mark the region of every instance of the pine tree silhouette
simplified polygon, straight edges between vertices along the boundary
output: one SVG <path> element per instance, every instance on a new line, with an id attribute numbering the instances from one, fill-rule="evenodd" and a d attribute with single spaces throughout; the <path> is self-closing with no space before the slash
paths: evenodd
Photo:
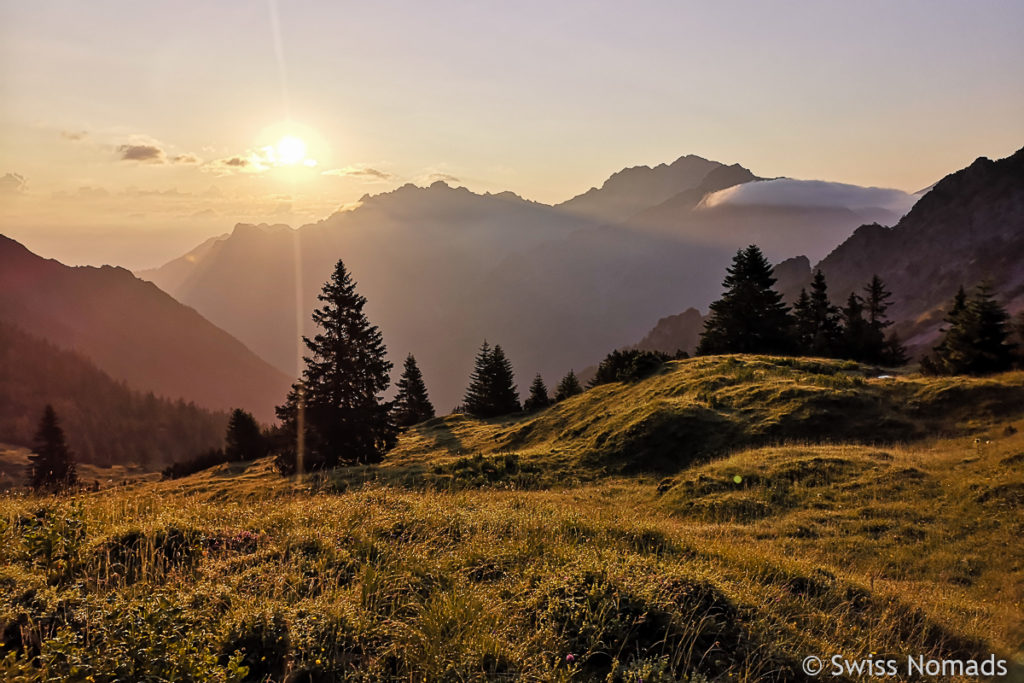
<path id="1" fill-rule="evenodd" d="M 392 409 L 395 422 L 399 427 L 406 427 L 433 418 L 435 414 L 435 410 L 429 399 L 423 377 L 413 355 L 409 354 L 404 362 L 403 373 L 396 385 L 398 390 Z"/>
<path id="2" fill-rule="evenodd" d="M 885 330 L 893 323 L 886 318 L 886 312 L 890 306 L 891 294 L 876 273 L 864 289 L 865 295 L 863 299 L 866 315 L 867 326 L 863 351 L 863 360 L 891 366 L 903 365 L 907 361 L 905 350 L 895 335 L 886 335 Z"/>
<path id="3" fill-rule="evenodd" d="M 324 305 L 314 310 L 313 319 L 321 331 L 313 337 L 302 337 L 311 355 L 303 357 L 306 365 L 301 382 L 294 385 L 285 402 L 277 411 L 289 441 L 296 444 L 294 452 L 282 452 L 278 459 L 279 469 L 288 472 L 290 459 L 297 466 L 299 455 L 312 468 L 349 464 L 378 462 L 397 440 L 397 429 L 391 418 L 389 405 L 379 397 L 388 387 L 391 367 L 379 328 L 370 324 L 363 310 L 367 299 L 356 292 L 356 285 L 340 259 L 318 298 Z"/>
<path id="4" fill-rule="evenodd" d="M 841 309 L 842 321 L 842 335 L 841 339 L 842 355 L 847 358 L 860 361 L 865 359 L 867 341 L 870 329 L 864 317 L 864 306 L 863 301 L 856 293 L 851 292 L 845 306 Z"/>
<path id="5" fill-rule="evenodd" d="M 535 412 L 544 409 L 553 403 L 549 397 L 546 385 L 543 380 L 542 376 L 538 373 L 535 377 L 530 387 L 530 395 L 524 403 L 523 409 L 527 412 Z"/>
<path id="6" fill-rule="evenodd" d="M 583 392 L 583 388 L 573 370 L 570 370 L 560 381 L 557 386 L 554 400 L 558 402 L 579 394 Z"/>
<path id="7" fill-rule="evenodd" d="M 510 414 L 521 410 L 511 365 L 500 345 L 491 347 L 485 339 L 476 357 L 474 370 L 471 376 L 471 381 L 464 398 L 464 409 L 468 414 L 487 418 Z"/>
<path id="8" fill-rule="evenodd" d="M 958 290 L 945 321 L 949 325 L 941 341 L 933 350 L 933 354 L 922 361 L 922 371 L 933 374 L 961 374 L 984 375 L 1009 370 L 1013 364 L 1016 345 L 1010 339 L 1010 320 L 1006 310 L 995 300 L 990 283 L 982 282 L 969 301 L 963 287 Z"/>
<path id="9" fill-rule="evenodd" d="M 30 483 L 34 489 L 66 489 L 78 483 L 74 458 L 67 445 L 64 433 L 54 410 L 50 404 L 46 405 L 35 436 L 29 468 Z"/>
<path id="10" fill-rule="evenodd" d="M 776 281 L 772 276 L 772 267 L 756 245 L 751 245 L 736 254 L 723 282 L 726 291 L 720 299 L 710 305 L 711 314 L 706 323 L 697 350 L 697 354 L 744 353 L 789 353 L 795 348 L 795 335 L 792 317 L 780 294 L 772 288 Z"/>
<path id="11" fill-rule="evenodd" d="M 267 455 L 268 449 L 267 441 L 253 415 L 241 409 L 235 409 L 229 419 L 225 440 L 224 457 L 229 461 L 249 461 L 258 459 Z"/>
<path id="12" fill-rule="evenodd" d="M 804 353 L 815 356 L 831 357 L 837 355 L 839 351 L 841 332 L 839 309 L 831 303 L 828 294 L 826 278 L 819 269 L 813 277 L 810 295 L 804 289 L 794 308 L 796 332 L 800 347 Z"/>

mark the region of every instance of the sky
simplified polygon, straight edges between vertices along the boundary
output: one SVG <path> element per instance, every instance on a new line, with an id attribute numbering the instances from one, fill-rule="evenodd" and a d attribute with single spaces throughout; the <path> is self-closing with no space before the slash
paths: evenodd
<path id="1" fill-rule="evenodd" d="M 691 153 L 726 163 L 740 163 L 761 176 L 815 179 L 916 191 L 979 157 L 1002 158 L 1024 145 L 1024 8 L 1020 1 L 860 0 L 856 2 L 784 1 L 532 2 L 372 2 L 237 0 L 202 1 L 0 0 L 0 230 L 42 254 L 73 264 L 113 263 L 136 269 L 158 265 L 240 222 L 304 224 L 408 182 L 425 185 L 440 179 L 479 192 L 509 190 L 551 204 L 585 191 L 622 167 L 663 163 Z"/>

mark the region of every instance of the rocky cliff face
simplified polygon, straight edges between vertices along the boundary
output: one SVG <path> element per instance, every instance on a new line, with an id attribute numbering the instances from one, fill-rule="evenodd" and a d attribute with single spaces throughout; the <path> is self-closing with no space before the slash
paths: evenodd
<path id="1" fill-rule="evenodd" d="M 843 300 L 852 291 L 859 291 L 876 272 L 894 293 L 891 318 L 900 322 L 896 330 L 914 347 L 925 350 L 936 338 L 943 311 L 959 286 L 971 287 L 984 280 L 991 281 L 1000 299 L 1013 312 L 1024 310 L 1024 149 L 998 162 L 981 157 L 969 166 L 942 179 L 892 228 L 875 224 L 862 226 L 816 266 L 826 274 L 834 302 Z M 793 282 L 780 289 L 791 300 L 802 284 Z"/>

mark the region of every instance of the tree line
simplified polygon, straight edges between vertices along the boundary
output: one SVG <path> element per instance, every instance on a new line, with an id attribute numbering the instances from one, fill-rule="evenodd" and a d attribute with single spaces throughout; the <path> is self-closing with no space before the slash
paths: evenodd
<path id="1" fill-rule="evenodd" d="M 212 449 L 187 462 L 167 468 L 165 477 L 181 476 L 220 462 L 254 459 L 273 452 L 277 469 L 284 475 L 344 465 L 376 463 L 395 445 L 400 429 L 434 418 L 435 411 L 413 354 L 406 357 L 394 401 L 383 400 L 392 369 L 380 330 L 370 323 L 363 311 L 366 301 L 340 259 L 318 298 L 321 305 L 312 314 L 320 332 L 302 339 L 308 350 L 302 375 L 276 410 L 280 425 L 263 431 L 249 413 L 239 410 L 232 412 L 223 449 Z M 893 366 L 907 363 L 906 353 L 887 316 L 893 295 L 876 274 L 859 293 L 851 291 L 843 307 L 832 304 L 824 274 L 819 269 L 791 309 L 774 288 L 773 268 L 756 244 L 737 252 L 723 282 L 725 292 L 711 307 L 697 350 L 697 354 L 752 353 L 825 356 Z M 1006 312 L 995 302 L 988 285 L 982 285 L 970 300 L 961 288 L 946 319 L 950 326 L 921 369 L 932 373 L 993 372 L 1008 368 L 1014 357 Z M 526 402 L 520 403 L 512 366 L 502 347 L 485 340 L 478 351 L 460 411 L 485 419 L 539 410 L 585 390 L 572 369 L 561 379 L 552 397 L 539 373 L 533 379 Z M 638 380 L 657 372 L 668 360 L 687 356 L 632 349 L 613 351 L 602 360 L 587 388 L 607 383 Z"/>
<path id="2" fill-rule="evenodd" d="M 893 297 L 877 274 L 865 285 L 861 293 L 851 292 L 842 308 L 831 303 L 825 276 L 820 270 L 814 273 L 809 292 L 804 287 L 792 309 L 784 303 L 782 296 L 774 288 L 773 268 L 757 246 L 753 245 L 737 252 L 723 282 L 724 295 L 712 304 L 697 350 L 698 355 L 734 353 L 755 353 L 786 355 L 802 355 L 848 359 L 888 366 L 898 366 L 907 363 L 906 352 L 898 337 L 885 331 L 893 324 L 886 316 Z"/>

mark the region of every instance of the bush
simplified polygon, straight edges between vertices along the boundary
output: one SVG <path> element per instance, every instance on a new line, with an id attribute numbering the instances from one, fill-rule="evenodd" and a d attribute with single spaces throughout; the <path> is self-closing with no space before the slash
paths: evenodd
<path id="1" fill-rule="evenodd" d="M 222 449 L 216 448 L 205 452 L 187 461 L 175 463 L 164 469 L 162 473 L 163 479 L 175 479 L 187 476 L 211 467 L 228 462 L 228 457 Z"/>
<path id="2" fill-rule="evenodd" d="M 594 377 L 589 383 L 589 387 L 615 382 L 632 382 L 646 378 L 658 371 L 666 361 L 671 360 L 670 356 L 661 352 L 632 349 L 623 351 L 616 350 L 610 353 L 600 364 Z"/>

